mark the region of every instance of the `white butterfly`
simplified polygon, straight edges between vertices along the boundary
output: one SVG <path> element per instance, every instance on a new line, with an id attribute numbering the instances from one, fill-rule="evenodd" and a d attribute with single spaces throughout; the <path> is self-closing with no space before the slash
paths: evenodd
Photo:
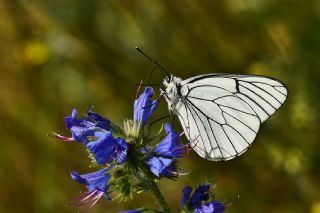
<path id="1" fill-rule="evenodd" d="M 229 160 L 244 153 L 252 144 L 258 132 L 261 123 L 262 123 L 280 108 L 286 99 L 288 94 L 287 87 L 281 82 L 273 78 L 253 75 L 244 75 L 222 74 L 209 74 L 197 76 L 183 80 L 177 77 L 169 76 L 164 81 L 165 90 L 162 92 L 165 96 L 169 106 L 169 110 L 178 116 L 187 138 L 190 142 L 191 147 L 203 158 L 213 161 Z"/>

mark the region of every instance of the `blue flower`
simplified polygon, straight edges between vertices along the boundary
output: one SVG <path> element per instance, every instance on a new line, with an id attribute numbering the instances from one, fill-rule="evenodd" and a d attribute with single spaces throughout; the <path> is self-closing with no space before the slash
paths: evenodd
<path id="1" fill-rule="evenodd" d="M 107 193 L 107 191 L 109 188 L 108 182 L 110 178 L 109 174 L 107 169 L 103 169 L 96 172 L 81 175 L 76 172 L 72 172 L 71 174 L 71 178 L 76 181 L 86 186 L 88 190 L 89 191 L 85 193 L 74 202 L 70 204 L 76 206 L 82 205 L 89 204 L 91 205 L 87 208 L 90 208 L 97 203 L 100 198 L 104 195 L 107 199 L 111 199 L 110 198 Z"/>
<path id="2" fill-rule="evenodd" d="M 202 201 L 207 201 L 209 199 L 209 195 L 210 185 L 209 183 L 205 183 L 207 184 L 200 185 L 196 188 L 191 197 L 189 201 L 189 205 L 193 208 L 200 207 Z"/>
<path id="3" fill-rule="evenodd" d="M 181 203 L 181 207 L 190 211 L 192 211 L 195 213 L 221 213 L 224 211 L 225 207 L 223 202 L 221 201 L 217 201 L 207 202 L 210 197 L 210 187 L 211 189 L 210 183 L 205 183 L 207 184 L 200 185 L 195 189 L 192 195 L 191 196 L 192 191 L 192 187 L 188 186 L 187 186 L 183 189 L 183 193 Z"/>
<path id="4" fill-rule="evenodd" d="M 110 131 L 104 132 L 96 131 L 94 134 L 94 138 L 96 138 L 96 140 L 91 141 L 86 144 L 86 145 L 90 152 L 94 155 L 96 160 L 98 164 L 104 165 L 111 162 L 115 160 L 116 162 L 121 163 L 125 162 L 127 158 L 128 144 L 121 137 L 115 138 L 112 135 Z"/>
<path id="5" fill-rule="evenodd" d="M 183 150 L 179 142 L 179 134 L 175 133 L 171 125 L 169 124 L 165 124 L 164 128 L 167 134 L 167 136 L 156 146 L 151 155 L 147 161 L 147 163 L 149 166 L 151 171 L 154 175 L 158 177 L 162 175 L 163 176 L 168 176 L 166 177 L 174 176 L 176 175 L 177 169 L 176 167 L 177 159 L 178 158 L 182 157 Z"/>
<path id="6" fill-rule="evenodd" d="M 121 137 L 114 138 L 110 130 L 111 126 L 111 122 L 107 119 L 89 109 L 87 114 L 88 116 L 78 119 L 77 116 L 78 112 L 74 109 L 71 116 L 65 117 L 65 121 L 67 128 L 72 132 L 72 137 L 66 137 L 55 133 L 51 136 L 64 141 L 76 141 L 84 143 L 92 154 L 93 154 L 98 164 L 104 165 L 111 162 L 115 160 L 116 162 L 121 163 L 125 162 L 127 158 L 127 154 L 128 146 L 126 142 Z"/>
<path id="7" fill-rule="evenodd" d="M 86 144 L 88 141 L 88 137 L 90 136 L 94 136 L 95 133 L 98 129 L 108 131 L 110 130 L 111 122 L 107 119 L 99 115 L 91 110 L 88 111 L 88 115 L 89 116 L 78 119 L 77 116 L 78 112 L 75 108 L 72 112 L 72 115 L 64 118 L 66 125 L 67 128 L 71 131 L 72 135 L 72 137 L 67 137 L 54 133 L 52 136 L 58 139 L 65 141 L 74 141 L 81 142 Z"/>
<path id="8" fill-rule="evenodd" d="M 158 104 L 158 101 L 156 100 L 150 100 L 154 93 L 152 87 L 146 87 L 144 91 L 139 97 L 139 98 L 134 101 L 134 120 L 139 126 L 141 122 L 141 125 L 144 126 L 149 119 L 151 115 L 155 110 Z"/>

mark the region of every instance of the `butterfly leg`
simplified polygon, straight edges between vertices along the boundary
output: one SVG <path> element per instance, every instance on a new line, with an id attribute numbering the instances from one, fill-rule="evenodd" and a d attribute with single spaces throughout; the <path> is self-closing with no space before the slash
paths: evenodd
<path id="1" fill-rule="evenodd" d="M 174 127 L 174 123 L 175 121 L 176 115 L 172 113 L 172 122 L 171 120 L 172 127 Z"/>
<path id="2" fill-rule="evenodd" d="M 155 123 L 156 123 L 167 118 L 171 116 L 171 114 L 167 115 L 166 115 L 159 118 L 150 123 L 148 127 L 149 133 L 151 128 Z"/>

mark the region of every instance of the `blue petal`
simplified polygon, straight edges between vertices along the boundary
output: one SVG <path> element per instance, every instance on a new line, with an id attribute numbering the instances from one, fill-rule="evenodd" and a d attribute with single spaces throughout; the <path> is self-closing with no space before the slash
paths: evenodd
<path id="1" fill-rule="evenodd" d="M 94 123 L 87 118 L 85 118 L 77 119 L 77 115 L 78 113 L 76 109 L 73 109 L 72 114 L 71 116 L 67 117 L 64 118 L 66 125 L 67 128 L 70 129 L 74 126 L 83 127 L 90 127 L 94 126 Z"/>
<path id="2" fill-rule="evenodd" d="M 165 167 L 162 173 L 161 174 L 162 176 L 171 177 L 176 176 L 176 173 L 177 169 L 174 163 L 175 161 L 173 160 L 171 164 L 169 166 Z"/>
<path id="3" fill-rule="evenodd" d="M 183 189 L 183 194 L 181 204 L 183 209 L 187 210 L 189 212 L 193 211 L 195 213 L 221 213 L 224 211 L 225 207 L 224 203 L 221 201 L 214 201 L 206 203 L 203 202 L 209 200 L 209 191 L 211 187 L 209 183 L 207 183 L 198 186 L 190 197 L 190 196 L 192 189 L 191 187 L 187 186 Z"/>
<path id="4" fill-rule="evenodd" d="M 156 100 L 150 100 L 154 93 L 152 87 L 146 87 L 144 91 L 139 97 L 139 98 L 134 101 L 134 119 L 139 125 L 141 121 L 142 126 L 144 126 L 149 119 L 151 115 L 155 110 L 158 104 Z"/>
<path id="5" fill-rule="evenodd" d="M 221 201 L 216 201 L 209 203 L 213 206 L 214 210 L 214 213 L 221 213 L 225 210 L 225 206 L 223 202 Z"/>
<path id="6" fill-rule="evenodd" d="M 127 157 L 127 152 L 128 146 L 126 142 L 121 138 L 116 139 L 112 136 L 111 132 L 107 131 L 109 132 L 95 132 L 95 137 L 97 137 L 97 140 L 89 142 L 86 146 L 95 157 L 96 160 L 98 164 L 104 165 L 115 160 L 119 163 L 122 163 L 126 161 Z"/>
<path id="7" fill-rule="evenodd" d="M 99 190 L 106 193 L 109 187 L 109 185 L 107 184 L 110 177 L 107 173 L 108 170 L 107 169 L 103 169 L 96 172 L 81 175 L 76 172 L 72 172 L 71 174 L 71 178 L 76 181 L 80 183 L 85 185 L 87 187 L 88 191 L 97 190 Z"/>
<path id="8" fill-rule="evenodd" d="M 128 145 L 125 141 L 125 140 L 119 137 L 118 139 L 117 137 L 116 153 L 116 159 L 118 163 L 124 163 L 127 159 Z"/>
<path id="9" fill-rule="evenodd" d="M 88 113 L 88 117 L 96 122 L 96 126 L 101 128 L 105 130 L 110 130 L 111 125 L 111 121 L 110 121 L 107 119 L 91 110 L 89 110 Z"/>
<path id="10" fill-rule="evenodd" d="M 225 209 L 225 207 L 222 201 L 214 201 L 209 203 L 208 203 L 196 209 L 195 209 L 194 213 L 223 213 Z"/>
<path id="11" fill-rule="evenodd" d="M 103 132 L 96 132 L 95 135 L 98 139 L 94 141 L 89 142 L 86 146 L 90 151 L 94 155 L 97 162 L 98 163 L 102 165 L 106 164 L 108 162 L 112 161 L 112 156 L 115 152 L 116 139 L 114 139 L 111 133 L 112 132 L 101 133 Z"/>
<path id="12" fill-rule="evenodd" d="M 190 199 L 189 204 L 192 209 L 197 208 L 201 206 L 201 202 L 203 201 L 207 201 L 209 198 L 210 183 L 205 183 L 207 184 L 200 185 L 196 188 Z"/>
<path id="13" fill-rule="evenodd" d="M 154 175 L 158 177 L 165 172 L 168 167 L 172 164 L 173 161 L 174 160 L 161 157 L 151 157 L 147 162 L 147 163 L 150 167 L 150 169 Z M 167 174 L 166 172 L 165 174 Z"/>
<path id="14" fill-rule="evenodd" d="M 71 133 L 72 131 L 72 136 L 76 141 L 85 143 L 85 145 L 88 141 L 88 137 L 90 136 L 94 136 L 95 132 L 94 128 L 90 127 L 91 128 L 84 127 L 74 126 L 70 128 Z"/>
<path id="15" fill-rule="evenodd" d="M 192 187 L 188 186 L 186 186 L 185 188 L 184 186 L 181 202 L 181 208 L 183 208 L 186 202 L 189 201 L 192 190 Z"/>
<path id="16" fill-rule="evenodd" d="M 182 152 L 183 154 L 183 150 L 181 147 L 179 142 L 179 138 L 180 138 L 178 134 L 174 132 L 173 128 L 171 124 L 166 123 L 164 127 L 165 131 L 166 131 L 167 135 L 157 146 L 154 151 L 156 154 L 161 156 L 166 157 L 176 158 L 181 157 Z"/>
<path id="17" fill-rule="evenodd" d="M 194 211 L 194 213 L 214 213 L 214 209 L 212 205 L 205 205 L 203 206 L 202 206 L 198 208 L 197 207 Z"/>
<path id="18" fill-rule="evenodd" d="M 66 117 L 64 118 L 66 125 L 66 126 L 69 130 L 72 126 L 79 124 L 75 122 L 78 120 L 76 119 L 77 115 L 77 110 L 75 109 L 73 109 L 72 114 L 70 117 Z"/>

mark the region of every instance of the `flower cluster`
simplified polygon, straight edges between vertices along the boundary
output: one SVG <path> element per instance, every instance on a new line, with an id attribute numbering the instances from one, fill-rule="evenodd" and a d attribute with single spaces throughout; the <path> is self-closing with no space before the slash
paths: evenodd
<path id="1" fill-rule="evenodd" d="M 157 107 L 159 101 L 151 99 L 153 95 L 153 89 L 147 86 L 144 91 L 134 102 L 134 114 L 133 119 L 125 120 L 123 125 L 116 125 L 106 118 L 96 113 L 91 109 L 88 110 L 87 114 L 79 119 L 77 110 L 73 110 L 71 116 L 65 117 L 66 128 L 71 131 L 71 136 L 65 136 L 55 133 L 52 136 L 62 141 L 79 143 L 86 147 L 92 160 L 94 165 L 102 168 L 101 170 L 86 174 L 80 174 L 76 172 L 71 172 L 71 178 L 81 184 L 85 185 L 88 191 L 84 193 L 79 197 L 71 202 L 71 205 L 78 206 L 86 206 L 88 210 L 97 203 L 100 198 L 104 197 L 108 200 L 115 199 L 125 200 L 133 197 L 134 194 L 145 191 L 152 191 L 159 203 L 162 212 L 170 212 L 170 209 L 160 192 L 155 180 L 165 178 L 176 179 L 181 174 L 179 170 L 180 158 L 186 155 L 184 147 L 180 142 L 180 138 L 179 134 L 175 132 L 171 124 L 165 123 L 157 134 L 152 135 L 146 126 L 151 116 Z M 191 196 L 192 187 L 186 187 L 183 192 L 182 212 L 222 212 L 224 208 L 223 203 L 216 201 L 204 203 L 209 200 L 209 193 L 210 185 L 206 184 L 198 187 Z M 122 213 L 137 213 L 146 211 L 155 212 L 160 212 L 150 208 L 141 208 L 141 209 L 125 211 Z M 162 129 L 164 130 L 166 136 L 162 137 Z M 111 196 L 109 192 L 114 192 Z"/>

